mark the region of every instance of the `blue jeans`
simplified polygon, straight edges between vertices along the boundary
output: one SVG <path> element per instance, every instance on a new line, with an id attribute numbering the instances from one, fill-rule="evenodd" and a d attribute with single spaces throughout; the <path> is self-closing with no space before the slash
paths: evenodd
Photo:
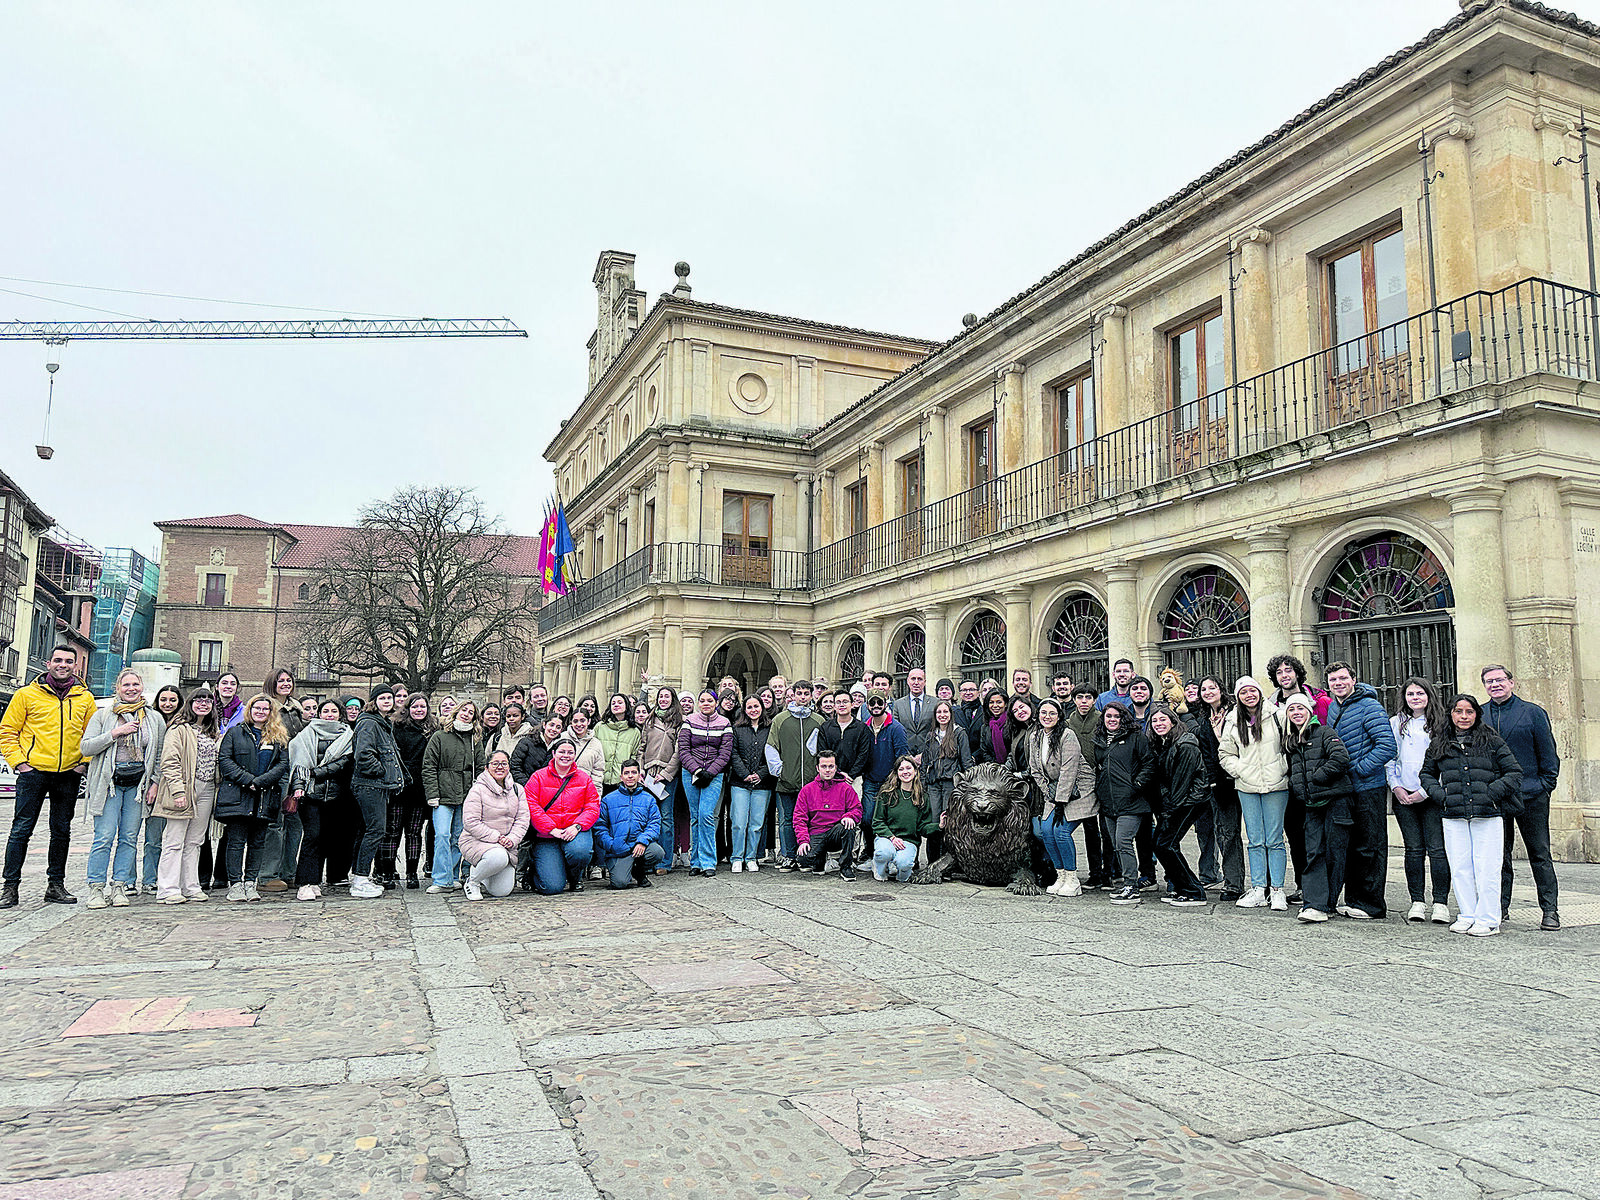
<path id="1" fill-rule="evenodd" d="M 149 814 L 145 819 L 144 826 L 142 868 L 141 877 L 149 888 L 156 885 L 166 819 Z"/>
<path id="2" fill-rule="evenodd" d="M 1246 831 L 1250 884 L 1252 888 L 1283 887 L 1287 862 L 1284 834 L 1284 818 L 1288 800 L 1287 790 L 1264 793 L 1252 793 L 1240 789 L 1238 795 Z"/>
<path id="3" fill-rule="evenodd" d="M 534 843 L 533 858 L 536 891 L 545 895 L 559 894 L 565 890 L 570 876 L 587 871 L 593 856 L 593 839 L 590 831 L 579 831 L 570 842 L 552 838 L 537 838 Z"/>
<path id="4" fill-rule="evenodd" d="M 904 842 L 902 849 L 896 851 L 890 838 L 880 836 L 875 839 L 873 860 L 875 873 L 888 873 L 891 869 L 899 882 L 909 882 L 918 852 L 918 845 L 909 841 Z"/>
<path id="5" fill-rule="evenodd" d="M 769 805 L 773 794 L 770 789 L 758 789 L 734 784 L 730 789 L 731 803 L 731 860 L 753 862 L 760 858 L 762 833 Z"/>
<path id="6" fill-rule="evenodd" d="M 663 849 L 663 857 L 656 869 L 657 873 L 665 874 L 671 870 L 674 864 L 675 852 L 675 830 L 674 825 L 676 796 L 678 781 L 677 776 L 670 776 L 661 782 L 662 795 L 658 801 L 661 819 L 659 843 Z"/>
<path id="7" fill-rule="evenodd" d="M 692 869 L 714 870 L 717 862 L 716 843 L 716 817 L 722 794 L 723 776 L 717 775 L 703 788 L 695 783 L 691 772 L 686 769 L 682 772 L 682 784 L 689 808 L 691 820 L 691 844 L 690 863 Z"/>
<path id="8" fill-rule="evenodd" d="M 461 861 L 459 841 L 463 828 L 462 806 L 441 803 L 432 810 L 434 841 L 432 881 L 434 885 L 447 888 L 456 882 Z"/>
<path id="9" fill-rule="evenodd" d="M 145 809 L 141 798 L 139 783 L 124 787 L 114 786 L 101 813 L 94 819 L 93 838 L 87 866 L 88 883 L 92 886 L 107 884 L 108 863 L 112 866 L 110 882 L 118 882 L 133 886 L 139 849 L 138 836 Z M 114 865 L 111 863 L 113 842 L 116 846 Z"/>
<path id="10" fill-rule="evenodd" d="M 797 795 L 789 793 L 776 792 L 776 802 L 779 852 L 780 858 L 792 861 L 796 859 L 798 845 L 793 826 L 793 816 Z"/>
<path id="11" fill-rule="evenodd" d="M 1043 844 L 1048 860 L 1057 870 L 1072 873 L 1076 871 L 1076 850 L 1073 834 L 1080 822 L 1063 820 L 1057 825 L 1052 818 L 1037 818 L 1033 820 L 1034 831 Z"/>

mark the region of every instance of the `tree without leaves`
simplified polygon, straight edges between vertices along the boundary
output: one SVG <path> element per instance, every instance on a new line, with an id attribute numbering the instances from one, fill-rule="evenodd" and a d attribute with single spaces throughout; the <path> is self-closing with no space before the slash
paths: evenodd
<path id="1" fill-rule="evenodd" d="M 494 669 L 520 668 L 532 655 L 540 596 L 535 580 L 513 577 L 506 568 L 513 550 L 497 520 L 488 519 L 476 494 L 468 488 L 404 488 L 362 510 L 360 522 L 314 570 L 308 594 L 321 598 L 298 610 L 294 622 L 302 646 L 335 674 L 372 676 L 432 694 L 443 675 L 489 678 Z"/>

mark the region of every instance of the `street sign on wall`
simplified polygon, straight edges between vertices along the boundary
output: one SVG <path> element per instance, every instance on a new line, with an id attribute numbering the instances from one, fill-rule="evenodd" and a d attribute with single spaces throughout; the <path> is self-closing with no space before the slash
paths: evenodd
<path id="1" fill-rule="evenodd" d="M 616 648 L 615 644 L 580 644 L 580 669 L 586 671 L 615 672 L 618 666 Z"/>

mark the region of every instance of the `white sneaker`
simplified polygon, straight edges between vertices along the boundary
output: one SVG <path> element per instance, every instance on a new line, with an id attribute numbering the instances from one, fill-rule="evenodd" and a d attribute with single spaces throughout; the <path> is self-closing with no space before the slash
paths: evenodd
<path id="1" fill-rule="evenodd" d="M 430 884 L 424 894 L 431 895 L 435 895 L 446 894 L 453 889 L 448 886 L 442 886 L 438 884 Z"/>
<path id="2" fill-rule="evenodd" d="M 1084 890 L 1081 881 L 1075 873 L 1066 873 L 1060 881 L 1057 895 L 1069 898 L 1082 896 Z"/>
<path id="3" fill-rule="evenodd" d="M 109 900 L 104 885 L 91 885 L 86 903 L 86 907 L 90 909 L 102 909 L 108 906 Z"/>
<path id="4" fill-rule="evenodd" d="M 1451 923 L 1450 911 L 1448 905 L 1443 903 L 1435 903 L 1432 908 L 1432 922 L 1447 925 Z"/>
<path id="5" fill-rule="evenodd" d="M 758 862 L 754 860 L 747 860 L 745 863 L 745 870 L 751 873 L 755 873 L 759 871 L 760 867 Z M 738 864 L 736 862 L 733 869 L 738 870 Z"/>
<path id="6" fill-rule="evenodd" d="M 109 903 L 111 907 L 128 907 L 130 903 L 127 890 L 127 885 L 120 883 L 111 883 L 109 891 Z"/>
<path id="7" fill-rule="evenodd" d="M 484 898 L 480 884 L 469 879 L 464 886 L 464 892 L 465 898 L 469 901 L 480 901 Z"/>
<path id="8" fill-rule="evenodd" d="M 186 902 L 185 897 L 180 893 L 173 893 L 165 897 L 158 897 L 157 902 L 161 904 L 170 905 L 182 904 Z"/>
<path id="9" fill-rule="evenodd" d="M 1467 933 L 1471 928 L 1474 923 L 1473 917 L 1462 916 L 1449 926 L 1450 932 L 1459 933 Z"/>
<path id="10" fill-rule="evenodd" d="M 364 877 L 352 876 L 351 881 L 350 894 L 353 898 L 362 899 L 374 899 L 381 898 L 385 893 L 385 889 L 380 885 L 374 883 L 368 878 Z"/>
<path id="11" fill-rule="evenodd" d="M 743 869 L 742 860 L 734 860 L 731 864 L 732 873 L 741 873 Z"/>
<path id="12" fill-rule="evenodd" d="M 1265 888 L 1253 888 L 1236 902 L 1236 907 L 1247 908 L 1253 908 L 1266 907 L 1269 903 Z"/>
<path id="13" fill-rule="evenodd" d="M 1466 931 L 1468 935 L 1482 937 L 1498 935 L 1500 931 L 1498 927 L 1481 920 L 1474 922 Z"/>
<path id="14" fill-rule="evenodd" d="M 1407 921 L 1413 923 L 1421 923 L 1427 920 L 1427 905 L 1423 902 L 1419 901 L 1411 904 L 1406 917 Z"/>
<path id="15" fill-rule="evenodd" d="M 246 901 L 255 902 L 261 900 L 257 883 L 252 881 L 248 881 L 243 884 L 244 898 Z"/>
<path id="16" fill-rule="evenodd" d="M 1317 910 L 1307 908 L 1303 908 L 1298 915 L 1298 920 L 1302 922 L 1311 923 L 1327 922 L 1329 918 L 1327 914 Z"/>
<path id="17" fill-rule="evenodd" d="M 886 872 L 884 868 L 874 862 L 873 871 L 873 875 L 876 880 L 880 882 L 885 882 L 887 878 Z"/>
<path id="18" fill-rule="evenodd" d="M 248 898 L 243 884 L 236 883 L 230 886 L 226 895 L 227 900 L 233 902 L 245 902 Z"/>
<path id="19" fill-rule="evenodd" d="M 1285 912 L 1289 909 L 1284 889 L 1280 887 L 1270 888 L 1270 907 L 1272 911 Z"/>
<path id="20" fill-rule="evenodd" d="M 317 890 L 314 885 L 307 884 L 299 887 L 296 894 L 297 901 L 315 901 L 318 897 Z"/>

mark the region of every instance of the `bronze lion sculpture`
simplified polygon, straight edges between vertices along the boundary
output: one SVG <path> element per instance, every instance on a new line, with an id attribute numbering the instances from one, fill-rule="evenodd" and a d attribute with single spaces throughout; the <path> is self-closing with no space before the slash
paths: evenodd
<path id="1" fill-rule="evenodd" d="M 943 883 L 957 863 L 970 882 L 988 886 L 1004 885 L 1015 895 L 1032 896 L 1043 894 L 1033 867 L 1032 813 L 1027 781 L 1001 765 L 983 764 L 957 776 L 944 818 L 944 853 L 912 877 L 917 884 Z"/>

